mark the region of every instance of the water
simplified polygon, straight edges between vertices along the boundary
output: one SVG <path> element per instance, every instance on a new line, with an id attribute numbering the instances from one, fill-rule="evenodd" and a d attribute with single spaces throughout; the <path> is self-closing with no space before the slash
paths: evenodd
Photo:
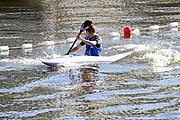
<path id="1" fill-rule="evenodd" d="M 158 31 L 142 31 L 139 36 L 133 35 L 131 39 L 123 39 L 123 27 L 130 26 L 134 29 L 137 28 L 143 29 L 155 25 L 163 26 L 173 22 L 179 22 L 180 1 L 167 0 L 155 1 L 122 0 L 120 1 L 113 0 L 109 1 L 105 0 L 101 1 L 85 1 L 75 0 L 77 1 L 39 0 L 17 0 L 11 1 L 1 0 L 0 5 L 0 46 L 18 47 L 25 43 L 29 43 L 36 45 L 52 39 L 57 43 L 63 43 L 58 46 L 50 47 L 40 47 L 27 51 L 19 49 L 11 50 L 7 52 L 1 52 L 0 61 L 0 118 L 3 119 L 96 119 L 180 119 L 180 75 L 180 53 L 179 44 L 180 35 L 179 28 L 169 28 Z M 112 64 L 84 65 L 77 65 L 54 68 L 50 68 L 42 64 L 41 59 L 66 54 L 72 43 L 67 42 L 67 39 L 75 36 L 79 33 L 79 28 L 86 19 L 91 19 L 97 27 L 97 33 L 103 37 L 103 55 L 112 55 L 130 50 L 136 52 Z M 109 37 L 109 32 L 120 32 L 120 38 L 113 38 Z M 83 49 L 78 52 L 78 54 L 83 54 Z"/>

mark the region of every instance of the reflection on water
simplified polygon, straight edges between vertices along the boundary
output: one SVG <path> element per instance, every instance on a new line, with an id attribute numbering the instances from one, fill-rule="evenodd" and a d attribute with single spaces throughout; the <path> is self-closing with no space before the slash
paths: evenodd
<path id="1" fill-rule="evenodd" d="M 12 0 L 14 1 L 0 0 L 0 45 L 16 46 L 20 46 L 25 43 L 31 43 L 35 45 L 43 42 L 47 40 L 52 40 L 56 42 L 66 41 L 66 39 L 76 36 L 83 21 L 87 19 L 93 20 L 97 27 L 97 32 L 103 37 L 103 55 L 112 55 L 131 50 L 136 52 L 112 64 L 87 65 L 81 66 L 80 65 L 54 68 L 49 68 L 40 62 L 47 55 L 52 56 L 66 53 L 71 44 L 67 43 L 57 47 L 34 48 L 29 52 L 19 49 L 6 52 L 0 52 L 0 118 L 5 119 L 104 119 L 180 119 L 180 100 L 179 95 L 180 88 L 179 69 L 180 57 L 179 44 L 180 33 L 178 28 L 155 31 L 144 31 L 138 36 L 134 36 L 130 39 L 122 39 L 123 28 L 127 25 L 133 28 L 146 28 L 153 25 L 168 25 L 170 22 L 179 21 L 180 0 L 163 0 L 159 1 L 149 0 L 115 0 L 91 1 L 83 0 L 79 1 L 63 0 Z M 119 32 L 121 36 L 116 39 L 109 38 L 109 32 Z"/>

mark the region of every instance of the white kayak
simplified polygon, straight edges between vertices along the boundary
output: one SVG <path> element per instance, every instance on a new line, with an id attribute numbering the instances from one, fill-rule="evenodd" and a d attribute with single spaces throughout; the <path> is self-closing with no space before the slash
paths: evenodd
<path id="1" fill-rule="evenodd" d="M 134 52 L 124 52 L 126 53 L 116 54 L 118 55 L 106 56 L 87 56 L 81 55 L 83 56 L 73 55 L 69 55 L 61 56 L 56 58 L 50 59 L 46 59 L 42 60 L 42 63 L 46 64 L 44 65 L 53 66 L 65 66 L 71 64 L 90 64 L 105 63 L 111 63 L 121 59 L 133 53 Z"/>

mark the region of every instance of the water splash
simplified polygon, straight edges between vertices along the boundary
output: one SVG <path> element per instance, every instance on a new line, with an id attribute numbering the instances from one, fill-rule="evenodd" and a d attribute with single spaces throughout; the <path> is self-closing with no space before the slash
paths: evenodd
<path id="1" fill-rule="evenodd" d="M 156 45 L 150 44 L 152 45 L 148 44 L 147 45 L 145 44 L 137 44 L 139 45 L 133 44 L 130 44 L 122 46 L 120 45 L 112 46 L 107 48 L 107 50 L 113 50 L 114 49 L 124 51 L 122 50 L 127 50 L 132 49 L 137 52 L 141 51 L 154 50 L 158 48 L 158 46 Z"/>
<path id="2" fill-rule="evenodd" d="M 33 67 L 37 66 L 42 65 L 41 60 L 41 58 L 35 58 L 37 59 L 29 58 L 23 58 L 11 59 L 7 58 L 5 59 L 1 59 L 0 62 L 0 66 L 1 64 L 0 70 L 4 71 L 2 70 L 5 69 L 5 71 L 12 70 L 17 70 L 26 68 Z"/>
<path id="3" fill-rule="evenodd" d="M 180 61 L 180 54 L 177 50 L 171 49 L 159 49 L 161 50 L 157 50 L 154 52 L 150 52 L 145 54 L 142 58 L 148 61 L 148 63 L 149 63 L 154 66 L 163 66 L 161 67 L 166 66 L 173 64 L 179 63 Z"/>
<path id="4" fill-rule="evenodd" d="M 137 45 L 133 44 L 130 44 L 122 46 L 118 45 L 116 46 L 112 46 L 106 49 L 109 51 L 117 51 L 121 52 L 122 51 L 131 49 L 132 50 L 136 52 L 136 56 L 138 54 L 142 54 L 137 56 L 139 57 L 135 59 L 137 59 L 140 60 L 144 60 L 148 62 L 148 64 L 153 65 L 151 66 L 163 67 L 168 66 L 174 64 L 178 64 L 180 61 L 180 52 L 178 50 L 167 48 L 169 49 L 160 48 L 159 45 L 153 44 L 146 44 L 148 45 L 142 44 Z M 133 57 L 135 58 L 135 56 Z"/>

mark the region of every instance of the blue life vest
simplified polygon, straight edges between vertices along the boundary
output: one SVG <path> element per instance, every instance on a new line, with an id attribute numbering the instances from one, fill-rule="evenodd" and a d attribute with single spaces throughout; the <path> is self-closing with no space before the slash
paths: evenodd
<path id="1" fill-rule="evenodd" d="M 86 40 L 93 41 L 97 41 L 97 44 L 92 46 L 86 44 L 86 48 L 85 55 L 90 56 L 100 56 L 101 54 L 101 38 L 97 35 L 93 36 L 92 38 L 89 38 L 87 35 L 85 38 Z"/>

